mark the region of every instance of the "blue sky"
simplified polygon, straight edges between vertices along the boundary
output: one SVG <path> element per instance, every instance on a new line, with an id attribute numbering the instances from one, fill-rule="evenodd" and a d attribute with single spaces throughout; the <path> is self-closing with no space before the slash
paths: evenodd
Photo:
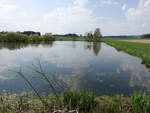
<path id="1" fill-rule="evenodd" d="M 19 31 L 30 30 L 39 31 L 43 33 L 50 32 L 59 34 L 72 33 L 84 34 L 86 32 L 93 30 L 98 27 L 102 29 L 101 30 L 103 35 L 133 35 L 146 33 L 150 33 L 150 0 L 0 0 L 0 31 Z"/>

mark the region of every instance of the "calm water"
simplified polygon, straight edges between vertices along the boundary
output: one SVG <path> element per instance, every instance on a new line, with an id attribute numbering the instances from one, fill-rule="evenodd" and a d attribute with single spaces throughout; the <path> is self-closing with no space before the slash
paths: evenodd
<path id="1" fill-rule="evenodd" d="M 88 91 L 92 91 L 96 93 L 94 94 L 101 95 L 108 95 L 121 94 L 128 95 L 136 91 L 142 91 L 147 90 L 150 86 L 150 74 L 149 70 L 142 64 L 140 59 L 136 57 L 131 56 L 123 52 L 119 52 L 114 48 L 107 45 L 103 43 L 91 42 L 65 42 L 55 41 L 57 42 L 52 42 L 48 44 L 24 44 L 4 43 L 0 43 L 0 93 L 11 92 L 16 93 L 24 91 L 31 91 L 25 84 L 21 77 L 9 70 L 19 70 L 21 69 L 24 74 L 32 83 L 37 90 L 42 93 L 46 94 L 50 92 L 48 86 L 41 77 L 41 76 L 33 71 L 31 67 L 35 67 L 35 65 L 38 70 L 39 64 L 38 66 L 39 59 L 42 63 L 43 71 L 48 74 L 49 78 L 55 82 L 57 81 L 59 85 L 56 85 L 58 92 L 60 92 L 62 87 L 68 87 L 73 90 Z"/>

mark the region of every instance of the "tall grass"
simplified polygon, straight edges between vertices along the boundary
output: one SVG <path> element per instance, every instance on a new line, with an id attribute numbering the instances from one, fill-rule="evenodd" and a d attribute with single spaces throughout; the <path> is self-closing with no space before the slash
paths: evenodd
<path id="1" fill-rule="evenodd" d="M 31 95 L 26 93 L 22 93 L 20 94 L 5 94 L 1 96 L 0 97 L 0 113 L 28 113 L 51 113 L 53 110 L 53 106 L 54 104 L 52 103 L 55 103 L 53 95 L 50 95 L 45 98 L 44 97 L 42 98 L 46 100 L 45 101 L 49 104 L 49 108 L 48 106 L 45 107 L 39 99 L 40 98 L 34 97 Z"/>
<path id="2" fill-rule="evenodd" d="M 80 112 L 89 112 L 93 110 L 94 110 L 96 105 L 94 100 L 95 98 L 93 94 L 88 92 L 81 92 L 69 91 L 65 91 L 63 94 L 63 102 L 66 108 L 67 107 L 69 109 L 79 109 Z"/>
<path id="3" fill-rule="evenodd" d="M 52 95 L 43 97 L 43 99 L 49 104 L 49 108 L 48 106 L 43 106 L 42 102 L 36 97 L 32 97 L 28 95 L 24 94 L 17 94 L 19 95 L 13 94 L 8 94 L 1 96 L 0 97 L 0 113 L 31 113 L 29 112 L 36 113 L 53 113 L 55 110 L 55 113 L 70 113 L 72 110 L 72 113 L 76 113 L 77 110 L 78 112 L 79 113 L 150 113 L 150 96 L 143 93 L 136 93 L 131 96 L 132 97 L 113 96 L 114 97 L 107 96 L 93 97 L 93 94 L 91 93 L 84 92 L 68 91 L 64 91 L 64 92 L 61 97 L 62 99 L 63 106 L 62 109 L 59 109 L 54 106 L 56 106 L 55 103 L 56 99 L 55 96 Z"/>
<path id="4" fill-rule="evenodd" d="M 135 112 L 136 113 L 150 113 L 150 97 L 144 93 L 135 93 L 131 96 L 131 100 L 133 108 Z"/>

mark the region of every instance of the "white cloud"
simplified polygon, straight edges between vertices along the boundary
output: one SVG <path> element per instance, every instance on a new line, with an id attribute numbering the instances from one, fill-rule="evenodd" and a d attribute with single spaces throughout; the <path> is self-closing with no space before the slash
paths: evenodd
<path id="1" fill-rule="evenodd" d="M 139 34 L 142 32 L 138 31 L 142 29 L 138 29 L 140 28 L 129 21 L 125 20 L 121 20 L 117 19 L 119 20 L 113 18 L 107 17 L 109 18 L 105 18 L 101 20 L 102 26 L 102 33 L 106 35 L 130 35 Z"/>
<path id="2" fill-rule="evenodd" d="M 4 2 L 0 1 L 0 31 L 17 31 L 22 30 L 20 31 L 29 30 L 37 30 L 37 26 L 36 25 L 38 22 L 31 20 L 30 19 L 31 15 L 30 17 L 28 13 L 29 12 L 23 11 L 19 9 L 18 8 L 16 4 L 12 4 L 8 3 L 8 0 L 7 3 L 3 1 Z"/>
<path id="3" fill-rule="evenodd" d="M 111 4 L 117 5 L 120 3 L 115 0 L 104 0 L 100 3 L 104 4 L 113 5 Z"/>
<path id="4" fill-rule="evenodd" d="M 11 62 L 13 61 L 12 57 L 10 57 L 10 55 L 9 51 L 10 53 L 10 51 L 3 49 L 5 50 L 1 50 L 0 53 L 0 57 L 1 61 L 0 66 L 0 72 L 5 71 L 3 70 L 7 70 L 12 67 L 17 67 L 17 64 Z M 1 76 L 1 75 L 0 74 L 0 76 Z M 9 54 L 8 54 L 8 53 L 9 53 Z"/>
<path id="5" fill-rule="evenodd" d="M 16 31 L 15 27 L 16 29 L 18 22 L 17 24 L 16 18 L 17 18 L 16 14 L 17 6 L 13 4 L 3 3 L 5 2 L 0 1 L 0 31 L 4 31 L 2 30 L 6 31 L 15 29 Z"/>
<path id="6" fill-rule="evenodd" d="M 123 4 L 122 9 L 124 12 L 127 8 L 127 4 Z"/>
<path id="7" fill-rule="evenodd" d="M 0 23 L 5 23 L 13 19 L 12 12 L 16 10 L 16 6 L 15 5 L 9 4 L 0 3 Z"/>
<path id="8" fill-rule="evenodd" d="M 74 32 L 72 31 L 79 33 L 83 33 L 90 30 L 95 28 L 96 26 L 96 16 L 95 18 L 92 14 L 92 10 L 85 8 L 84 5 L 86 4 L 86 0 L 75 0 L 75 1 L 72 6 L 71 6 L 64 8 L 58 8 L 55 10 L 44 16 L 44 19 L 40 26 L 42 26 L 43 31 L 47 32 L 60 33 L 65 33 Z"/>
<path id="9" fill-rule="evenodd" d="M 86 0 L 75 0 L 73 4 L 76 6 L 81 6 L 86 5 L 84 4 L 88 1 Z"/>
<path id="10" fill-rule="evenodd" d="M 146 24 L 146 22 L 149 26 L 150 22 L 150 0 L 140 0 L 139 3 L 138 7 L 136 8 L 129 8 L 127 11 L 126 15 L 129 20 L 134 22 L 137 23 L 142 24 Z"/>
<path id="11" fill-rule="evenodd" d="M 27 17 L 28 15 L 29 14 L 25 11 L 22 11 L 21 13 L 20 11 L 20 15 L 24 17 Z"/>
<path id="12" fill-rule="evenodd" d="M 150 32 L 150 0 L 140 0 L 138 6 L 135 8 L 129 8 L 126 12 L 127 21 L 130 22 L 130 25 L 134 26 L 136 30 L 137 33 L 138 31 L 138 34 L 141 33 L 139 34 L 148 33 Z"/>

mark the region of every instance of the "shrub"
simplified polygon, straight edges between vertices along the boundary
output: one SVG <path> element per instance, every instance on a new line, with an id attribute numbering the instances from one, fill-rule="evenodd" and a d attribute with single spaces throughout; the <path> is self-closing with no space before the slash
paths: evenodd
<path id="1" fill-rule="evenodd" d="M 63 94 L 63 100 L 65 107 L 69 108 L 70 109 L 77 109 L 77 107 L 80 111 L 89 112 L 89 111 L 94 109 L 96 104 L 95 103 L 94 98 L 95 98 L 93 94 L 92 93 L 84 92 L 77 92 L 69 91 L 65 91 Z"/>
<path id="2" fill-rule="evenodd" d="M 54 36 L 50 33 L 47 33 L 43 35 L 42 38 L 44 41 L 54 41 L 55 40 Z"/>
<path id="3" fill-rule="evenodd" d="M 12 33 L 14 32 L 10 33 L 7 33 L 6 36 L 7 40 L 12 41 L 16 41 L 20 38 L 18 34 L 16 33 Z"/>
<path id="4" fill-rule="evenodd" d="M 41 39 L 41 37 L 40 36 L 36 34 L 33 34 L 28 37 L 28 41 L 40 41 Z"/>
<path id="5" fill-rule="evenodd" d="M 6 36 L 5 34 L 0 34 L 0 41 L 3 42 L 7 41 Z"/>
<path id="6" fill-rule="evenodd" d="M 136 113 L 150 113 L 150 97 L 144 93 L 134 93 L 131 97 L 131 101 L 133 108 Z"/>
<path id="7" fill-rule="evenodd" d="M 3 34 L 3 40 L 6 41 L 14 42 L 23 41 L 21 42 L 27 41 L 27 37 L 29 36 L 26 35 L 12 32 L 5 34 Z"/>

